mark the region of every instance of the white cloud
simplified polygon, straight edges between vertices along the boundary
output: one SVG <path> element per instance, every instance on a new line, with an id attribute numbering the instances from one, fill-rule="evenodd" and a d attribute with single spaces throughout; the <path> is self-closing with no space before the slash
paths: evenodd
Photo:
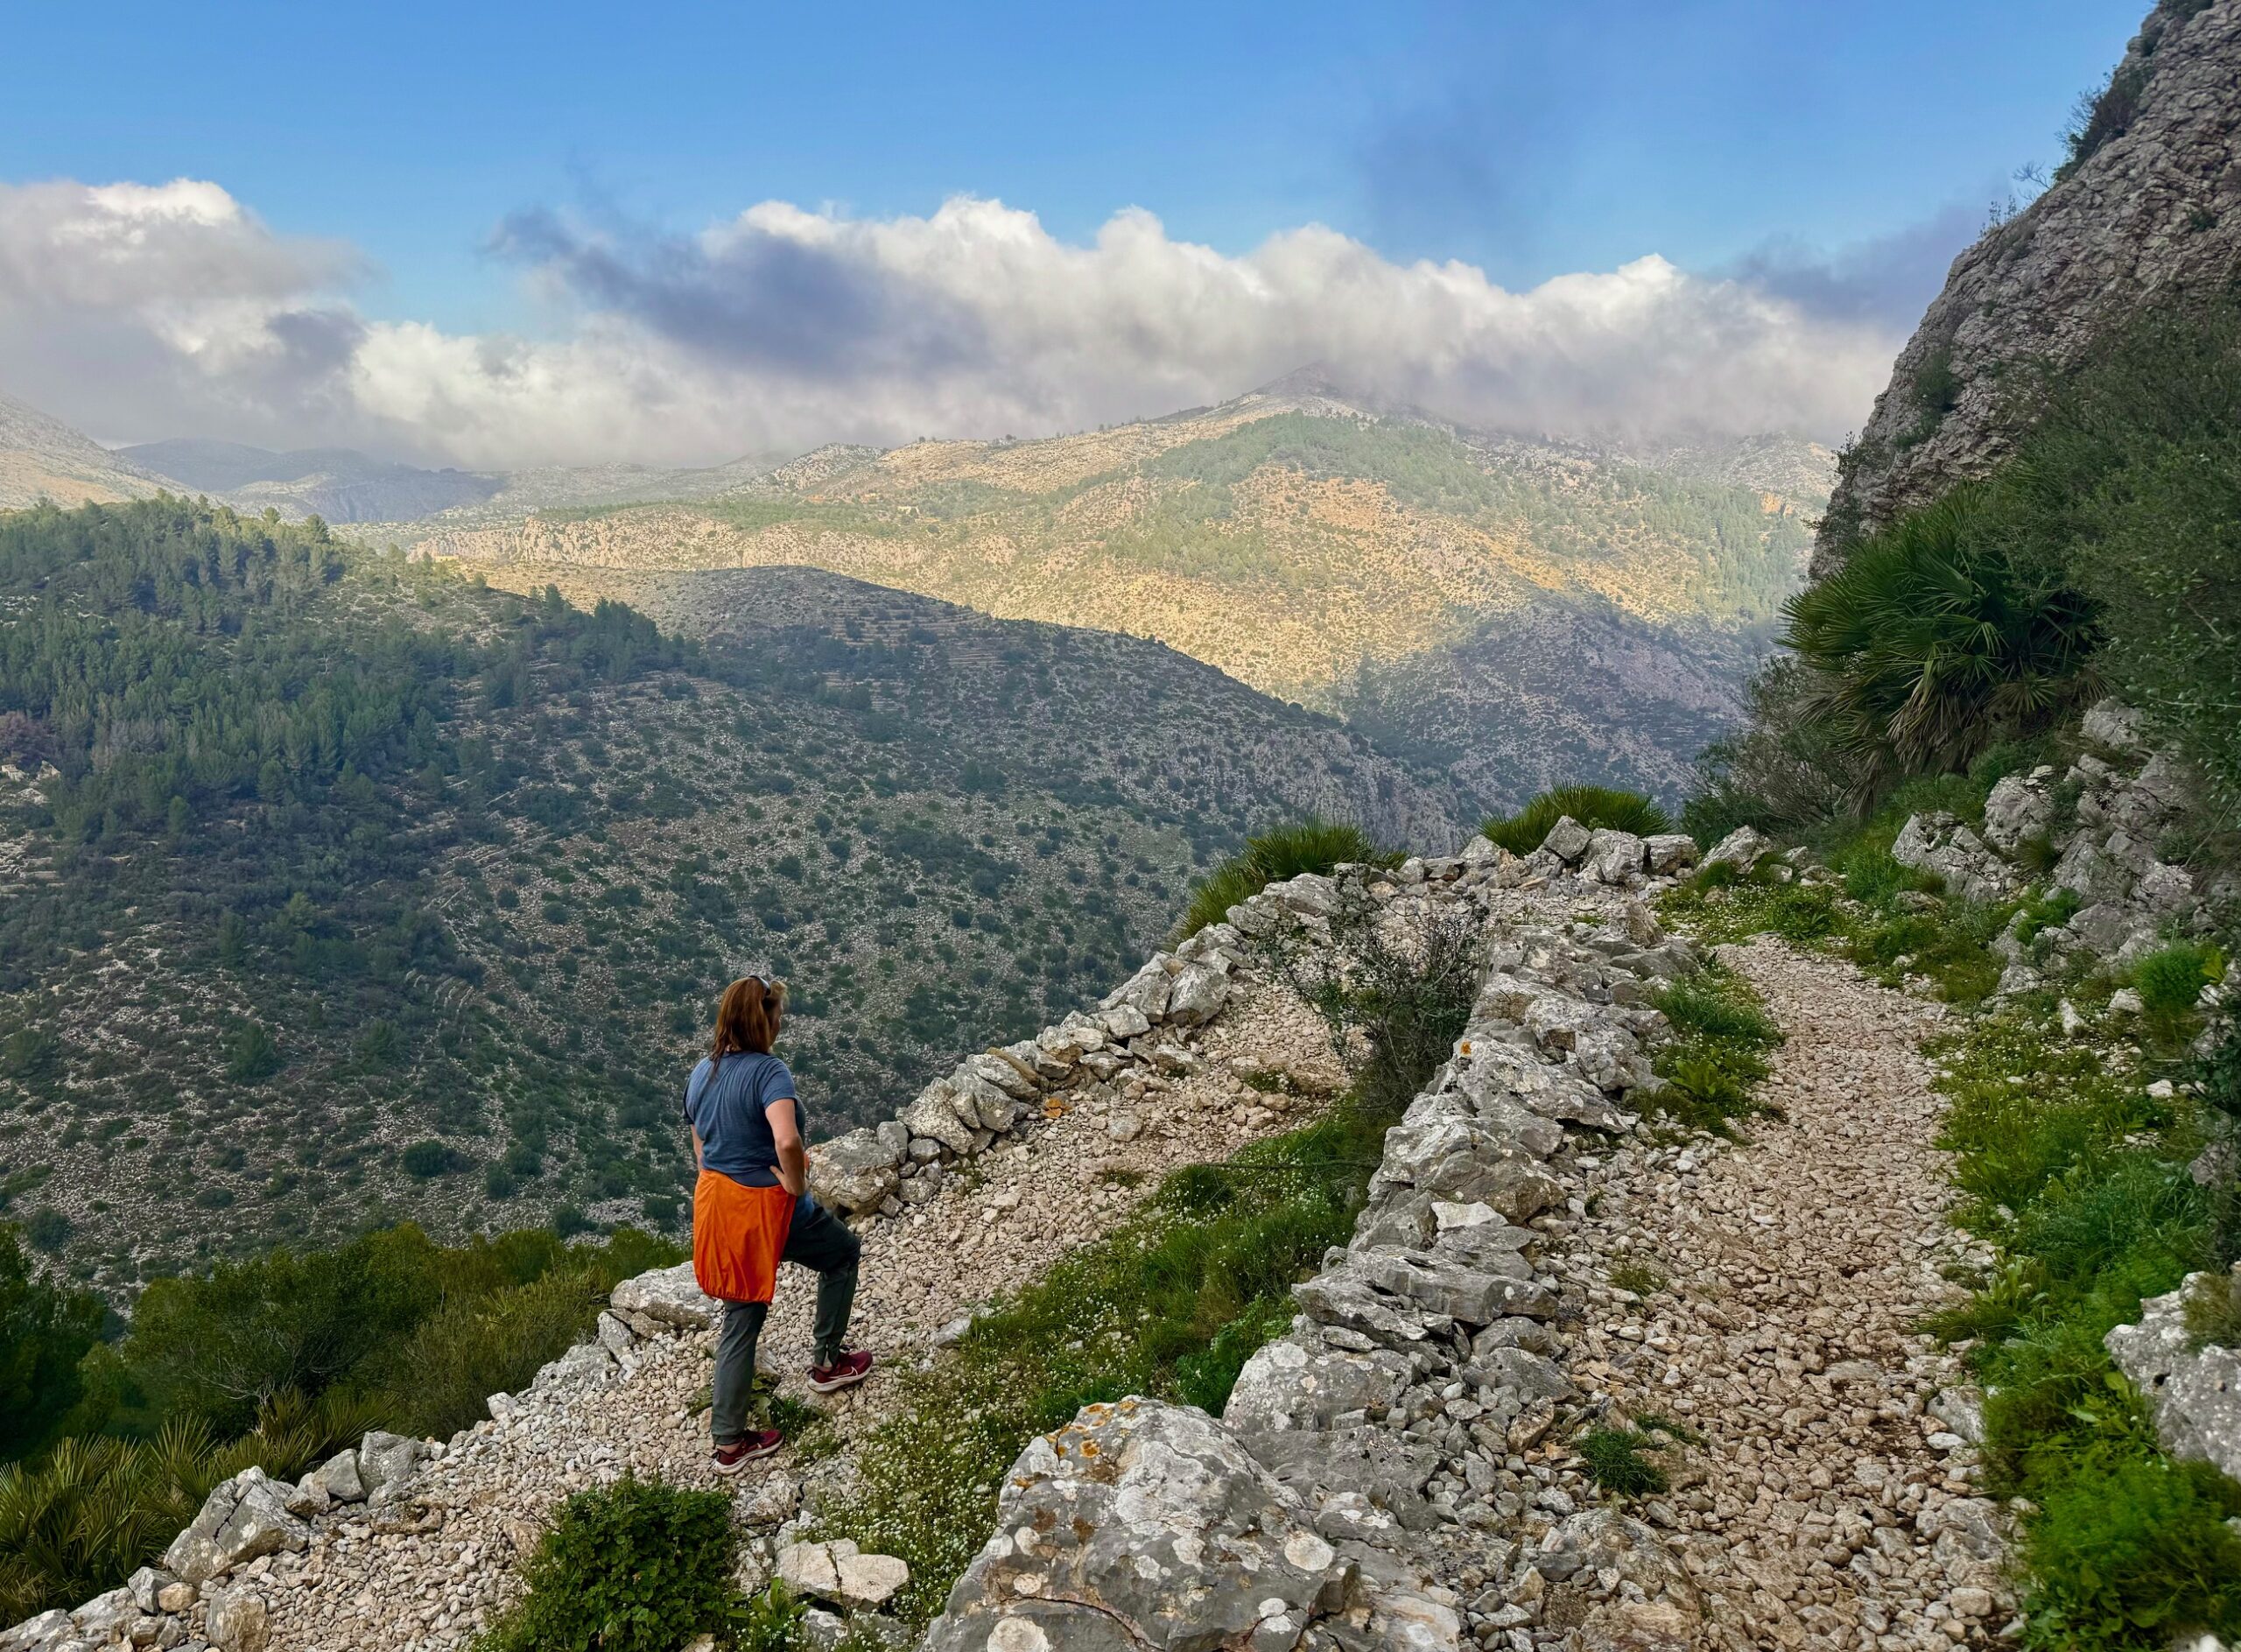
<path id="1" fill-rule="evenodd" d="M 690 237 L 596 235 L 549 211 L 509 216 L 493 243 L 564 325 L 551 339 L 453 335 L 417 322 L 366 320 L 346 299 L 362 263 L 348 248 L 277 235 L 217 184 L 181 180 L 159 186 L 0 185 L 0 387 L 112 438 L 201 433 L 292 445 L 339 440 L 482 467 L 618 460 L 693 463 L 839 438 L 878 441 L 1079 428 L 1221 399 L 1311 361 L 1377 391 L 1480 423 L 1523 430 L 1839 434 L 1864 415 L 1897 343 L 1887 320 L 1822 308 L 1768 282 L 1694 277 L 1654 257 L 1510 292 L 1461 262 L 1399 264 L 1319 225 L 1283 232 L 1239 257 L 1172 239 L 1149 212 L 1117 212 L 1086 246 L 1055 240 L 1030 212 L 960 196 L 926 216 L 857 221 L 772 200 Z"/>

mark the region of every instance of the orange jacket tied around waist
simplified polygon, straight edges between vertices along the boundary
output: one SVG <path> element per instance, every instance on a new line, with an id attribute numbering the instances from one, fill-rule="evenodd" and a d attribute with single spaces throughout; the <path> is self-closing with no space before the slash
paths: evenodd
<path id="1" fill-rule="evenodd" d="M 695 1185 L 693 1224 L 693 1260 L 696 1281 L 706 1294 L 720 1301 L 768 1303 L 773 1298 L 777 1266 L 785 1248 L 796 1202 L 794 1196 L 780 1186 L 748 1186 L 720 1173 L 703 1169 Z"/>

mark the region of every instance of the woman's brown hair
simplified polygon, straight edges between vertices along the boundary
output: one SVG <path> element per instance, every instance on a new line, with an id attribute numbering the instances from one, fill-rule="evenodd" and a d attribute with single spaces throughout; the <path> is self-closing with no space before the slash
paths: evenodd
<path id="1" fill-rule="evenodd" d="M 742 1051 L 769 1054 L 776 1037 L 786 994 L 784 982 L 750 975 L 733 981 L 721 996 L 716 1016 L 710 1060 L 717 1064 L 728 1053 Z"/>

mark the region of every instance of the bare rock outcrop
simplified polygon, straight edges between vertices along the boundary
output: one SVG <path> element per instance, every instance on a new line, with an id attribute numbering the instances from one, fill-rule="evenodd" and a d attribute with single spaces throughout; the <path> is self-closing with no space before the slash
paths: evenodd
<path id="1" fill-rule="evenodd" d="M 2241 263 L 2241 0 L 2161 0 L 2147 16 L 2114 74 L 2097 145 L 2030 206 L 1986 233 L 1960 255 L 1894 368 L 1866 425 L 1840 461 L 1838 480 L 1817 541 L 1811 573 L 1823 578 L 1841 565 L 1851 538 L 1934 498 L 1956 481 L 1985 474 L 2009 450 L 2027 412 L 2016 391 L 2033 369 L 2075 364 L 2112 323 L 2223 289 Z"/>

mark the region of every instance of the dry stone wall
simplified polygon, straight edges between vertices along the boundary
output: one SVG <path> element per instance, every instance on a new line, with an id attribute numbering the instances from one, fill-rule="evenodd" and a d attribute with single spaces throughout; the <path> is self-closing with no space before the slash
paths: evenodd
<path id="1" fill-rule="evenodd" d="M 1490 1645 L 1541 1619 L 1532 1585 L 1572 1591 L 1587 1645 L 1683 1645 L 1694 1606 L 1686 1576 L 1646 1529 L 1613 1509 L 1531 1507 L 1508 1468 L 1577 1411 L 1582 1396 L 1565 1370 L 1563 1322 L 1581 1313 L 1543 1255 L 1554 1219 L 1583 1209 L 1587 1172 L 1640 1128 L 1626 1098 L 1652 1081 L 1647 1056 L 1667 1030 L 1648 995 L 1699 961 L 1690 942 L 1663 935 L 1640 897 L 1694 860 L 1692 843 L 1586 830 L 1566 819 L 1522 861 L 1479 840 L 1462 859 L 1279 887 L 1230 915 L 1240 933 L 1326 920 L 1342 902 L 1367 900 L 1404 931 L 1413 910 L 1467 901 L 1486 926 L 1487 966 L 1469 1023 L 1448 1061 L 1390 1132 L 1352 1241 L 1294 1292 L 1301 1309 L 1289 1332 L 1253 1355 L 1220 1418 L 1144 1398 L 1087 1408 L 1066 1428 L 1029 1445 L 1001 1490 L 998 1527 L 926 1638 L 927 1652 L 1076 1652 L 1216 1646 L 1359 1651 Z M 1454 1585 L 1456 1546 L 1479 1557 L 1511 1556 L 1520 1586 L 1467 1600 Z"/>

